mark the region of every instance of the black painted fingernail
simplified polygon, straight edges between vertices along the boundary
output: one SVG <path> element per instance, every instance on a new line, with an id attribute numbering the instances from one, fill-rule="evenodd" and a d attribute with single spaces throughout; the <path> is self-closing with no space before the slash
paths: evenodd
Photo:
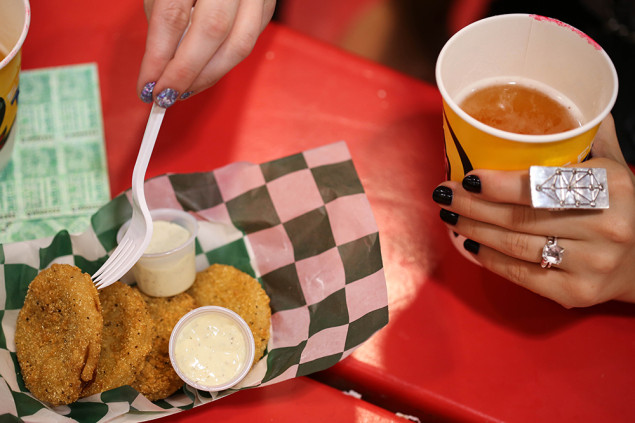
<path id="1" fill-rule="evenodd" d="M 453 235 L 455 238 L 459 236 L 459 234 L 458 233 L 453 231 Z"/>
<path id="2" fill-rule="evenodd" d="M 160 93 L 158 95 L 156 99 L 156 104 L 163 108 L 167 108 L 173 105 L 178 97 L 178 93 L 175 89 L 167 88 Z"/>
<path id="3" fill-rule="evenodd" d="M 142 101 L 146 103 L 151 103 L 153 100 L 153 90 L 156 83 L 157 82 L 150 82 L 146 84 L 145 84 L 139 96 Z"/>
<path id="4" fill-rule="evenodd" d="M 433 192 L 433 200 L 440 204 L 447 205 L 451 205 L 453 196 L 453 192 L 450 188 L 443 186 L 438 186 Z"/>
<path id="5" fill-rule="evenodd" d="M 188 91 L 184 93 L 180 96 L 181 101 L 182 100 L 184 100 L 190 97 L 193 93 L 193 91 Z"/>
<path id="6" fill-rule="evenodd" d="M 441 209 L 440 212 L 440 218 L 445 222 L 451 225 L 455 225 L 458 221 L 459 215 L 453 212 L 449 211 L 445 209 Z"/>
<path id="7" fill-rule="evenodd" d="M 475 175 L 468 175 L 462 180 L 462 184 L 463 188 L 470 192 L 476 193 L 480 193 L 481 191 L 481 182 L 479 177 Z"/>
<path id="8" fill-rule="evenodd" d="M 469 252 L 474 254 L 478 254 L 480 248 L 480 244 L 470 239 L 466 239 L 463 244 L 465 249 Z"/>

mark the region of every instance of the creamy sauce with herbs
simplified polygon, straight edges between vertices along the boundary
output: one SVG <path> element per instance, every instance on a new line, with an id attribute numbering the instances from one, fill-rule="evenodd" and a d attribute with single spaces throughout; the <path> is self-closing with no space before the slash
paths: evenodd
<path id="1" fill-rule="evenodd" d="M 223 315 L 215 313 L 210 313 L 197 316 L 183 326 L 175 340 L 174 353 L 175 360 L 181 372 L 193 381 L 201 385 L 211 387 L 221 385 L 230 381 L 238 374 L 246 363 L 247 347 L 244 335 L 239 326 L 231 319 Z"/>

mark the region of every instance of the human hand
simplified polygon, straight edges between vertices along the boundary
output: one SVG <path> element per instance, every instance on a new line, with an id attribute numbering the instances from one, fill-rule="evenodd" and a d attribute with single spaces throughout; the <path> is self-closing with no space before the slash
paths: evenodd
<path id="1" fill-rule="evenodd" d="M 620 150 L 612 118 L 609 116 L 601 125 L 594 142 L 593 159 L 573 166 L 588 168 L 606 168 L 609 190 L 610 209 L 600 210 L 582 210 L 552 211 L 532 208 L 528 171 L 474 170 L 465 177 L 462 184 L 447 180 L 434 190 L 433 199 L 442 206 L 441 217 L 451 230 L 467 238 L 464 246 L 482 266 L 525 288 L 551 299 L 568 308 L 589 306 L 613 299 L 635 302 L 635 177 L 626 163 Z M 558 237 L 558 245 L 565 249 L 561 264 L 546 269 L 540 266 L 542 250 L 549 236 Z"/>
<path id="2" fill-rule="evenodd" d="M 163 107 L 169 107 L 176 101 L 202 91 L 216 83 L 219 79 L 240 62 L 251 52 L 259 36 L 271 19 L 275 8 L 275 0 L 144 0 L 145 11 L 149 22 L 145 53 L 142 60 L 137 86 L 139 97 L 146 103 L 154 102 Z"/>

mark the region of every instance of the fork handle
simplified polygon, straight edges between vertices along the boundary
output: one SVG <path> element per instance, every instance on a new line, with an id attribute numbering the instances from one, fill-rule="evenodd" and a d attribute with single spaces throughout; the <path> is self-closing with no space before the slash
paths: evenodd
<path id="1" fill-rule="evenodd" d="M 133 172 L 132 180 L 133 184 L 132 188 L 135 189 L 135 180 L 137 183 L 141 180 L 141 193 L 143 190 L 143 183 L 148 164 L 164 117 L 166 109 L 153 104 L 141 144 Z"/>
<path id="2" fill-rule="evenodd" d="M 150 222 L 150 226 L 146 230 L 145 236 L 138 248 L 144 252 L 150 242 L 153 230 L 151 216 L 147 206 L 144 190 L 144 181 L 147 168 L 166 109 L 153 104 L 141 144 L 133 172 L 132 181 L 132 194 L 133 201 L 137 202 L 138 209 L 142 214 L 146 222 Z"/>

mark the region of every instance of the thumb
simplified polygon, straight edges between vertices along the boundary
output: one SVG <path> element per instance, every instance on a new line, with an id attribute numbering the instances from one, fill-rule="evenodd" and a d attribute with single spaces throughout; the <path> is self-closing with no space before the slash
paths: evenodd
<path id="1" fill-rule="evenodd" d="M 612 116 L 610 113 L 602 122 L 595 137 L 592 148 L 592 158 L 598 158 L 602 157 L 611 159 L 625 165 L 627 164 L 622 153 L 616 133 L 614 121 Z"/>

